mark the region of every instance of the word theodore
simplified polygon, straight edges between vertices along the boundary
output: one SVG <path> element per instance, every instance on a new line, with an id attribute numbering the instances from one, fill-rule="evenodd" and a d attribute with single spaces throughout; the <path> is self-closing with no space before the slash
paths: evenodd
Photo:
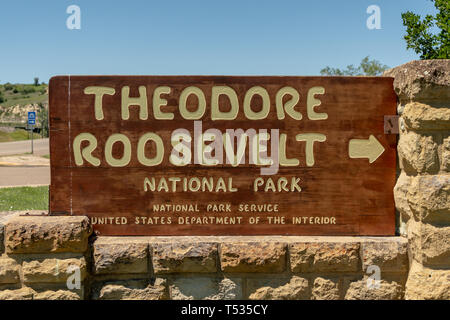
<path id="1" fill-rule="evenodd" d="M 211 120 L 236 120 L 240 109 L 237 92 L 229 86 L 212 86 L 210 106 L 211 106 Z M 263 120 L 267 118 L 271 109 L 270 97 L 268 91 L 264 88 L 260 86 L 254 86 L 246 91 L 243 104 L 243 110 L 245 117 L 249 120 Z M 190 86 L 182 90 L 179 99 L 179 112 L 183 119 L 188 120 L 200 120 L 205 114 L 207 103 L 204 92 L 199 88 L 195 86 Z M 301 120 L 303 116 L 300 112 L 294 109 L 300 100 L 300 95 L 298 91 L 291 87 L 287 86 L 278 90 L 275 98 L 276 104 L 275 104 L 277 116 L 279 120 L 285 119 L 285 113 L 296 120 Z M 127 120 L 130 118 L 129 109 L 130 105 L 139 106 L 139 120 L 148 120 L 148 107 L 147 88 L 144 86 L 139 86 L 139 97 L 130 97 L 130 86 L 123 86 L 121 92 L 121 114 L 122 120 Z M 163 94 L 170 94 L 172 90 L 170 86 L 161 86 L 154 89 L 152 103 L 153 116 L 155 120 L 173 120 L 175 115 L 171 112 L 162 112 L 161 107 L 166 106 L 169 101 L 160 96 Z M 103 99 L 104 95 L 115 95 L 116 91 L 113 87 L 89 86 L 84 89 L 84 93 L 94 95 L 95 117 L 96 120 L 104 120 L 103 105 Z M 324 95 L 325 88 L 317 86 L 309 89 L 307 96 L 307 115 L 310 120 L 324 120 L 328 118 L 327 113 L 316 113 L 314 107 L 319 106 L 321 102 L 314 96 L 318 94 Z M 219 98 L 222 94 L 229 99 L 231 105 L 231 109 L 225 112 L 220 110 Z M 252 110 L 251 101 L 254 96 L 258 96 L 263 100 L 262 109 L 256 112 Z M 187 103 L 188 99 L 191 95 L 195 96 L 198 102 L 196 111 L 190 111 L 187 107 Z M 291 99 L 283 103 L 283 98 L 290 95 Z"/>
<path id="2" fill-rule="evenodd" d="M 300 166 L 300 161 L 296 158 L 288 158 L 286 154 L 287 134 L 280 134 L 278 129 L 271 129 L 270 133 L 265 129 L 246 129 L 227 129 L 223 132 L 217 129 L 209 129 L 203 132 L 200 119 L 204 116 L 207 106 L 205 95 L 199 87 L 191 86 L 181 90 L 178 107 L 181 117 L 186 120 L 194 120 L 194 135 L 192 136 L 189 130 L 182 128 L 173 131 L 170 138 L 172 150 L 168 161 L 175 166 L 183 166 L 194 163 L 204 166 L 213 166 L 226 163 L 235 166 L 245 163 L 245 154 L 248 145 L 249 164 L 272 167 L 269 173 L 262 171 L 262 174 L 275 174 L 279 166 Z M 156 132 L 144 132 L 136 142 L 124 133 L 113 133 L 107 138 L 102 150 L 107 165 L 114 167 L 124 167 L 129 165 L 133 152 L 137 155 L 137 159 L 140 164 L 148 167 L 160 165 L 163 161 L 165 152 L 163 138 Z M 212 86 L 210 99 L 211 121 L 231 121 L 237 118 L 240 108 L 236 92 L 229 86 Z M 265 120 L 271 109 L 271 101 L 267 90 L 259 86 L 255 86 L 246 91 L 243 104 L 243 113 L 248 120 Z M 73 139 L 73 149 L 76 166 L 83 166 L 85 161 L 94 166 L 101 166 L 101 160 L 92 154 L 97 149 L 98 141 L 95 135 L 88 132 L 81 132 Z M 301 120 L 303 116 L 299 111 L 294 110 L 300 99 L 299 91 L 291 87 L 283 87 L 276 92 L 275 105 L 277 120 L 284 120 L 286 115 L 295 120 Z M 130 106 L 139 106 L 139 120 L 148 120 L 148 105 L 147 90 L 145 86 L 139 86 L 140 97 L 131 98 L 129 86 L 123 86 L 121 92 L 121 120 L 125 121 L 130 119 Z M 163 112 L 162 107 L 167 105 L 167 100 L 160 95 L 171 93 L 171 87 L 162 86 L 154 89 L 152 103 L 154 120 L 174 120 L 173 112 Z M 93 108 L 96 120 L 101 121 L 105 119 L 103 109 L 103 95 L 115 95 L 115 88 L 91 86 L 84 89 L 85 94 L 95 96 Z M 321 133 L 300 133 L 295 135 L 295 141 L 305 142 L 306 165 L 310 167 L 314 165 L 314 142 L 326 142 L 326 136 Z M 314 108 L 322 104 L 314 95 L 323 95 L 326 90 L 322 87 L 314 87 L 308 90 L 307 99 L 307 115 L 309 120 L 328 120 L 328 113 L 317 113 Z M 221 111 L 219 100 L 220 95 L 226 96 L 232 107 L 227 111 Z M 262 101 L 262 109 L 256 112 L 252 110 L 251 101 L 254 96 L 259 96 Z M 196 111 L 188 110 L 187 101 L 190 96 L 195 96 L 198 102 Z M 122 156 L 118 157 L 113 155 L 114 144 L 120 144 L 123 150 Z M 151 141 L 155 155 L 151 158 L 146 157 L 146 152 Z M 270 140 L 271 146 L 271 156 L 267 156 L 267 144 Z M 83 148 L 82 145 L 86 140 L 89 144 Z M 285 96 L 291 97 L 287 101 L 283 100 Z"/>

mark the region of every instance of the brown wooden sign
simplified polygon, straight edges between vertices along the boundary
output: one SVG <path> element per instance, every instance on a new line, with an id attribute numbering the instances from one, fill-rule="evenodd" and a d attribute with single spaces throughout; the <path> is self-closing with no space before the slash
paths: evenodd
<path id="1" fill-rule="evenodd" d="M 221 76 L 57 76 L 50 80 L 50 134 L 51 168 L 50 209 L 52 214 L 88 215 L 98 233 L 107 235 L 393 235 L 395 230 L 393 191 L 396 174 L 396 135 L 384 134 L 384 116 L 396 114 L 396 96 L 393 90 L 393 79 L 377 77 L 248 77 Z"/>

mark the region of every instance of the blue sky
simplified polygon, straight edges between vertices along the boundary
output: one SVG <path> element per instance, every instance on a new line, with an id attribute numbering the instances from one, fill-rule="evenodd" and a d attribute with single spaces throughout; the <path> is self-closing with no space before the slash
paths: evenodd
<path id="1" fill-rule="evenodd" d="M 434 6 L 430 0 L 307 0 L 239 0 L 140 1 L 92 0 L 66 1 L 0 0 L 0 83 L 11 82 L 32 82 L 35 76 L 46 82 L 51 76 L 61 74 L 104 74 L 191 75 L 195 74 L 240 75 L 318 75 L 321 69 L 327 65 L 342 68 L 349 64 L 357 64 L 367 55 L 392 67 L 419 58 L 413 51 L 407 51 L 403 36 L 405 32 L 401 19 L 401 13 L 410 10 L 420 14 L 434 13 Z M 367 6 L 377 4 L 381 9 L 381 30 L 369 30 L 366 26 Z M 67 7 L 74 4 L 81 8 L 81 30 L 70 30 L 66 28 Z"/>

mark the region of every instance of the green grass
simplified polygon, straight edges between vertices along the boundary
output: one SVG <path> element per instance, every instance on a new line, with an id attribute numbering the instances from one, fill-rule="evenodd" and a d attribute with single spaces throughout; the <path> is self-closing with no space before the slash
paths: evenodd
<path id="1" fill-rule="evenodd" d="M 34 210 L 48 210 L 48 186 L 44 186 L 40 187 L 22 187 L 4 188 L 0 188 L 0 211 Z"/>
<path id="2" fill-rule="evenodd" d="M 0 85 L 0 92 L 6 100 L 0 104 L 5 107 L 16 105 L 25 105 L 33 103 L 39 103 L 48 101 L 48 95 L 44 93 L 48 85 L 41 85 L 35 86 L 31 84 L 13 84 L 13 90 L 6 90 L 5 85 Z M 14 88 L 18 92 L 14 93 Z"/>
<path id="3" fill-rule="evenodd" d="M 32 137 L 31 136 L 27 131 L 22 129 L 18 129 L 10 133 L 8 133 L 0 131 L 0 142 L 5 142 L 18 141 L 27 140 Z M 38 134 L 33 132 L 33 138 L 35 139 L 39 139 L 42 137 Z"/>
<path id="4" fill-rule="evenodd" d="M 50 159 L 50 155 L 48 154 L 46 155 L 42 155 L 43 158 Z"/>
<path id="5" fill-rule="evenodd" d="M 9 127 L 22 126 L 26 126 L 26 123 L 24 122 L 0 122 L 0 126 L 3 127 Z"/>

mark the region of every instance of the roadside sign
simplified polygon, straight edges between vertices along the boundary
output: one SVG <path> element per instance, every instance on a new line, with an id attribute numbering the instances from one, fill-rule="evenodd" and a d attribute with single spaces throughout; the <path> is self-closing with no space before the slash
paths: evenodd
<path id="1" fill-rule="evenodd" d="M 33 112 L 28 112 L 28 124 L 31 125 L 35 125 L 36 123 L 36 112 L 32 111 Z"/>
<path id="2" fill-rule="evenodd" d="M 30 111 L 32 112 L 28 112 L 28 122 L 27 122 L 31 127 L 31 154 L 35 153 L 34 152 L 33 143 L 33 131 L 34 133 L 33 127 L 36 123 L 36 112 L 34 111 Z"/>
<path id="3" fill-rule="evenodd" d="M 396 95 L 393 89 L 393 77 L 292 77 L 170 76 L 60 76 L 50 80 L 50 132 L 51 160 L 50 212 L 89 216 L 95 230 L 103 235 L 345 235 L 388 236 L 395 234 L 395 210 L 392 191 L 396 180 L 396 136 L 384 133 L 384 118 L 396 113 Z"/>

